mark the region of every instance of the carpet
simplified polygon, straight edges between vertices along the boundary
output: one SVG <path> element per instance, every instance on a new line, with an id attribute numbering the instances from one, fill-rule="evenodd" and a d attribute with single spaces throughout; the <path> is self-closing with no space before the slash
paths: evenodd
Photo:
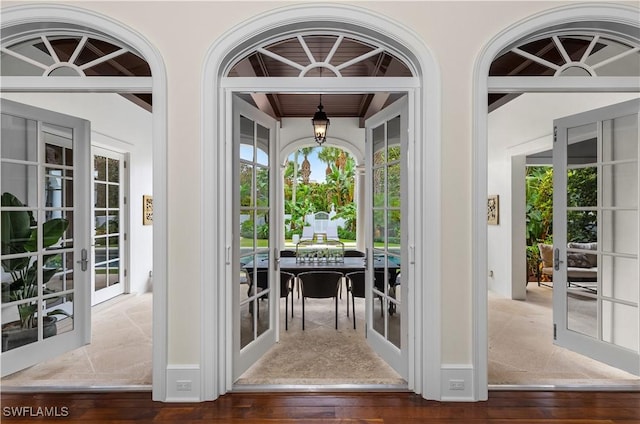
<path id="1" fill-rule="evenodd" d="M 356 330 L 353 329 L 353 315 L 346 316 L 346 298 L 343 290 L 343 298 L 339 299 L 338 318 L 338 330 L 335 329 L 335 304 L 333 299 L 307 299 L 305 305 L 305 331 L 302 330 L 302 311 L 301 300 L 294 296 L 294 318 L 289 317 L 289 330 L 285 332 L 284 311 L 284 299 L 280 299 L 280 341 L 244 373 L 235 384 L 242 385 L 285 385 L 289 384 L 304 385 L 364 384 L 371 385 L 406 385 L 406 381 L 368 346 L 364 333 L 364 299 L 356 298 Z M 396 314 L 390 317 L 389 328 L 393 332 L 394 323 L 400 323 L 400 316 Z M 261 303 L 259 316 L 266 317 L 268 312 L 265 301 Z M 380 316 L 379 301 L 375 301 L 376 307 L 373 315 Z M 245 323 L 250 321 L 243 319 Z"/>

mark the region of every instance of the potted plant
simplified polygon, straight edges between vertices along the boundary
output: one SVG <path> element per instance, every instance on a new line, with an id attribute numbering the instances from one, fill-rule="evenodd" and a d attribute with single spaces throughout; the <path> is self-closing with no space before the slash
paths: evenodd
<path id="1" fill-rule="evenodd" d="M 11 282 L 2 282 L 2 303 L 17 302 L 24 300 L 33 299 L 34 300 L 16 304 L 19 319 L 2 325 L 2 352 L 36 341 L 38 336 L 37 322 L 38 308 L 38 303 L 35 299 L 38 295 L 38 266 L 37 255 L 26 256 L 2 260 L 2 270 L 10 275 Z M 2 255 L 25 254 L 38 251 L 38 226 L 31 211 L 23 210 L 5 210 L 5 208 L 17 208 L 26 206 L 11 193 L 3 193 L 1 199 L 1 249 Z M 42 248 L 48 248 L 58 243 L 69 225 L 68 220 L 61 218 L 54 218 L 42 223 Z M 72 316 L 62 309 L 56 309 L 43 317 L 43 337 L 49 337 L 55 335 L 57 331 L 55 315 Z M 42 286 L 46 284 L 60 268 L 54 264 L 52 259 L 56 255 L 49 255 L 44 261 L 42 273 Z M 45 294 L 51 292 L 44 289 Z"/>

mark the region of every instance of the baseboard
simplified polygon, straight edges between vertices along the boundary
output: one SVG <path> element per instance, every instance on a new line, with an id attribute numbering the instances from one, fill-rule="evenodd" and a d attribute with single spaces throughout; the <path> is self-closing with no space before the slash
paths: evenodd
<path id="1" fill-rule="evenodd" d="M 473 394 L 473 368 L 471 364 L 443 364 L 441 367 L 441 401 L 446 402 L 470 402 L 475 401 Z"/>
<path id="2" fill-rule="evenodd" d="M 167 367 L 167 395 L 166 402 L 201 402 L 201 395 L 200 366 L 196 364 L 169 364 Z"/>

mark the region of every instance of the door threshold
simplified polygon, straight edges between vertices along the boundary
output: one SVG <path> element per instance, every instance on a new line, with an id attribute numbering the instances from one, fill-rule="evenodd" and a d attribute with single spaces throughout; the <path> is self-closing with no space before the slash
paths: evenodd
<path id="1" fill-rule="evenodd" d="M 394 392 L 411 392 L 406 384 L 234 384 L 231 391 L 232 392 L 326 392 Z"/>
<path id="2" fill-rule="evenodd" d="M 63 392 L 80 392 L 84 393 L 105 392 L 152 392 L 152 385 L 117 385 L 111 386 L 107 385 L 103 386 L 57 386 L 7 386 L 3 385 L 2 390 L 3 393 L 40 393 Z"/>
<path id="3" fill-rule="evenodd" d="M 623 392 L 636 391 L 640 392 L 640 382 L 637 384 L 597 384 L 592 385 L 586 384 L 561 384 L 539 385 L 528 385 L 524 384 L 520 385 L 506 384 L 493 384 L 488 385 L 488 390 L 491 391 L 618 391 Z"/>

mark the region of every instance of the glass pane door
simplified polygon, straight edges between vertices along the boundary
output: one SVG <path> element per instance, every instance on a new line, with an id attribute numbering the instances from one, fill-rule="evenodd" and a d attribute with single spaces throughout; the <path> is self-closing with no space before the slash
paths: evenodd
<path id="1" fill-rule="evenodd" d="M 234 313 L 234 381 L 275 343 L 276 337 L 277 298 L 274 259 L 271 255 L 271 246 L 275 246 L 276 226 L 269 225 L 275 220 L 274 196 L 275 173 L 270 170 L 276 163 L 273 158 L 275 126 L 274 120 L 240 99 L 234 99 L 234 188 L 234 226 L 236 230 L 233 243 L 237 267 L 237 274 L 234 278 L 237 282 L 234 287 L 234 302 L 236 309 Z"/>
<path id="2" fill-rule="evenodd" d="M 94 219 L 93 246 L 94 256 L 92 305 L 105 301 L 123 293 L 125 285 L 124 276 L 124 232 L 127 216 L 124 210 L 124 159 L 122 154 L 103 149 L 94 148 L 93 163 L 93 209 Z"/>
<path id="3" fill-rule="evenodd" d="M 640 372 L 639 342 L 640 338 L 640 316 L 638 312 L 639 291 L 638 232 L 638 101 L 631 101 L 554 121 L 557 131 L 557 140 L 554 147 L 554 252 L 557 258 L 553 279 L 554 299 L 554 319 L 558 344 L 636 374 Z"/>
<path id="4" fill-rule="evenodd" d="M 1 208 L 2 254 L 2 376 L 47 359 L 88 342 L 89 306 L 85 300 L 88 278 L 86 271 L 87 245 L 86 229 L 88 205 L 82 200 L 88 198 L 82 178 L 86 178 L 88 122 L 2 99 L 1 160 L 0 164 L 2 200 Z"/>
<path id="5" fill-rule="evenodd" d="M 369 256 L 367 274 L 367 322 L 367 338 L 372 347 L 401 375 L 406 376 L 407 371 L 406 290 L 402 290 L 401 268 L 404 251 L 406 230 L 403 220 L 402 203 L 405 197 L 404 191 L 406 170 L 402 168 L 406 162 L 407 106 L 405 97 L 367 120 L 367 169 L 369 177 L 371 218 L 367 234 Z"/>

